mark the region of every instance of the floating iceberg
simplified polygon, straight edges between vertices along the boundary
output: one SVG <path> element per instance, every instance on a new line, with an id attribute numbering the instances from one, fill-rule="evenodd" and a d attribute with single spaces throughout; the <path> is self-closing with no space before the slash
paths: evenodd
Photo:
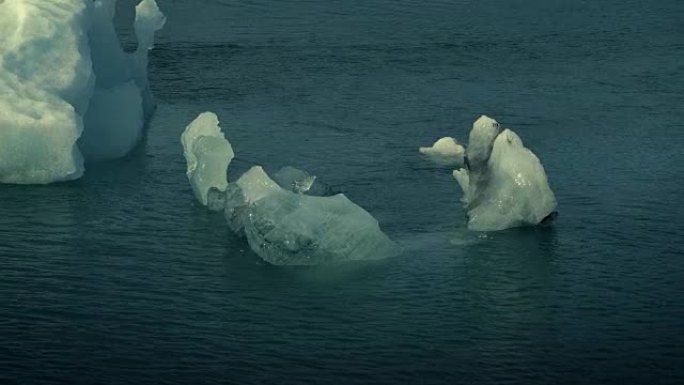
<path id="1" fill-rule="evenodd" d="M 474 124 L 470 133 L 464 168 L 455 170 L 453 174 L 463 192 L 463 200 L 468 216 L 468 229 L 480 231 L 493 231 L 516 227 L 539 224 L 555 217 L 556 199 L 549 185 L 545 170 L 534 153 L 525 147 L 519 136 L 509 129 L 501 130 L 499 123 L 488 117 L 482 116 Z"/>
<path id="2" fill-rule="evenodd" d="M 209 202 L 209 192 L 212 188 L 220 192 L 225 191 L 228 184 L 227 179 L 227 173 L 228 165 L 234 157 L 232 147 L 220 129 L 217 116 L 209 111 L 201 114 L 187 126 L 181 137 L 187 168 L 186 174 L 190 182 L 197 200 L 206 206 Z M 219 195 L 211 198 L 220 199 Z"/>
<path id="3" fill-rule="evenodd" d="M 427 156 L 436 163 L 441 165 L 462 166 L 465 153 L 465 148 L 452 137 L 439 138 L 431 147 L 420 147 L 419 152 Z"/>
<path id="4" fill-rule="evenodd" d="M 306 194 L 313 185 L 316 178 L 303 171 L 290 167 L 282 168 L 277 174 L 283 187 L 268 176 L 261 166 L 254 166 L 233 183 L 226 183 L 225 169 L 234 155 L 229 146 L 197 146 L 202 140 L 225 141 L 218 127 L 218 121 L 213 113 L 203 113 L 187 127 L 181 138 L 188 167 L 188 176 L 198 201 L 215 211 L 223 210 L 229 226 L 236 233 L 244 236 L 253 250 L 264 260 L 274 265 L 313 265 L 358 260 L 368 260 L 385 258 L 398 253 L 398 246 L 382 232 L 377 222 L 370 214 L 341 194 L 330 196 L 312 196 Z M 203 162 L 209 165 L 210 177 L 202 178 L 195 177 Z"/>
<path id="5" fill-rule="evenodd" d="M 397 253 L 397 247 L 380 229 L 378 223 L 370 214 L 341 194 L 327 197 L 311 196 L 291 192 L 283 189 L 268 176 L 261 167 L 255 166 L 240 177 L 235 184 L 238 188 L 226 202 L 226 217 L 236 230 L 241 229 L 253 250 L 267 262 L 277 265 L 312 265 L 357 260 L 367 260 L 385 258 Z"/>
<path id="6" fill-rule="evenodd" d="M 79 178 L 83 172 L 83 156 L 88 160 L 111 159 L 125 155 L 134 147 L 141 135 L 145 117 L 149 117 L 154 107 L 147 79 L 147 51 L 151 48 L 154 34 L 166 21 L 153 0 L 144 0 L 136 8 L 135 29 L 139 44 L 138 49 L 130 54 L 123 52 L 113 27 L 114 0 L 7 0 L 0 2 L 0 183 L 40 184 Z"/>

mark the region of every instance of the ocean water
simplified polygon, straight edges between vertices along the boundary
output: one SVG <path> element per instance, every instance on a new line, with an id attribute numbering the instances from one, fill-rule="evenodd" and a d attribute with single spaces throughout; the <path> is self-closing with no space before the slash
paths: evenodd
<path id="1" fill-rule="evenodd" d="M 126 160 L 90 165 L 82 180 L 45 186 L 0 185 L 0 384 L 683 384 L 684 375 L 684 4 L 681 0 L 513 1 L 365 0 L 329 1 L 159 0 L 169 21 L 151 55 L 150 78 L 159 105 L 144 141 Z M 196 204 L 186 177 L 179 137 L 186 124 L 204 110 L 216 111 L 237 155 L 229 174 L 234 177 L 255 163 L 274 171 L 287 164 L 308 170 L 372 213 L 405 251 L 394 259 L 329 267 L 274 267 L 263 262 L 215 216 Z M 484 113 L 515 130 L 543 162 L 559 203 L 560 217 L 552 229 L 526 228 L 483 234 L 466 232 L 458 187 L 447 169 L 434 166 L 418 154 L 417 148 L 447 134 L 465 141 L 471 123 Z M 131 46 L 131 2 L 121 0 L 117 22 L 125 45 Z"/>

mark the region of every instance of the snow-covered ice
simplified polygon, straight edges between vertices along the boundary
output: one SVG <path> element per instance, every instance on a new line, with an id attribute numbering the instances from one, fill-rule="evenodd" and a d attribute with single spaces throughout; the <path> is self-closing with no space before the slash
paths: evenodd
<path id="1" fill-rule="evenodd" d="M 482 115 L 474 124 L 470 133 L 466 156 L 465 168 L 454 171 L 454 175 L 463 192 L 463 200 L 468 216 L 468 229 L 480 231 L 492 231 L 528 225 L 536 225 L 555 211 L 556 205 L 555 197 L 549 185 L 545 171 L 536 155 L 524 146 L 519 136 L 509 129 L 501 130 L 499 123 L 488 117 Z"/>
<path id="2" fill-rule="evenodd" d="M 126 155 L 140 139 L 145 116 L 149 117 L 154 106 L 147 79 L 147 51 L 151 48 L 154 34 L 165 22 L 154 0 L 144 0 L 136 8 L 135 30 L 140 45 L 134 53 L 123 52 L 113 27 L 114 0 L 6 0 L 0 3 L 0 183 L 40 184 L 79 178 L 84 170 L 83 155 L 92 160 L 110 159 Z"/>
<path id="3" fill-rule="evenodd" d="M 457 140 L 451 137 L 444 137 L 439 139 L 430 147 L 419 147 L 419 153 L 423 154 L 436 163 L 441 165 L 458 166 L 462 166 L 465 153 L 465 148 L 457 142 Z"/>
<path id="4" fill-rule="evenodd" d="M 342 194 L 331 196 L 316 196 L 308 195 L 309 190 L 314 184 L 315 177 L 302 170 L 286 166 L 277 173 L 280 184 L 272 179 L 261 166 L 253 166 L 232 183 L 227 183 L 227 167 L 234 155 L 232 148 L 217 144 L 226 140 L 220 130 L 218 120 L 215 114 L 207 112 L 199 115 L 185 130 L 181 138 L 188 167 L 187 173 L 197 199 L 211 210 L 216 211 L 223 209 L 227 223 L 233 231 L 245 237 L 253 251 L 267 262 L 278 265 L 313 265 L 358 260 L 366 260 L 386 258 L 398 253 L 398 246 L 382 232 L 377 221 L 367 212 Z M 211 146 L 200 145 L 204 141 L 211 141 Z"/>

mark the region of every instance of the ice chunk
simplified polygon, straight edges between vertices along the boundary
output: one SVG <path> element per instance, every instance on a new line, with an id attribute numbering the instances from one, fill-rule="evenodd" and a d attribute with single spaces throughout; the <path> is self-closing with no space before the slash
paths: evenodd
<path id="1" fill-rule="evenodd" d="M 211 188 L 215 188 L 220 191 L 225 191 L 227 186 L 227 167 L 235 155 L 230 144 L 225 138 L 218 124 L 218 117 L 209 111 L 201 114 L 187 126 L 181 137 L 187 168 L 186 174 L 192 186 L 196 198 L 204 205 L 208 204 L 208 193 Z"/>
<path id="2" fill-rule="evenodd" d="M 244 234 L 253 250 L 264 260 L 275 265 L 311 265 L 358 260 L 365 260 L 386 258 L 397 253 L 398 248 L 380 229 L 378 223 L 370 214 L 341 194 L 328 197 L 307 196 L 283 189 L 268 176 L 261 167 L 255 166 L 241 176 L 228 192 L 226 203 L 226 217 L 232 228 Z"/>
<path id="3" fill-rule="evenodd" d="M 130 150 L 141 135 L 143 124 L 140 111 L 147 112 L 152 101 L 146 76 L 147 54 L 154 33 L 163 23 L 163 17 L 152 0 L 144 0 L 138 8 L 136 19 L 137 38 L 144 43 L 135 54 L 126 54 L 122 51 L 112 24 L 115 0 L 0 0 L 0 182 L 30 184 L 47 183 L 78 178 L 83 174 L 83 159 L 79 145 L 83 144 L 88 158 L 101 159 L 122 156 Z M 85 131 L 85 139 L 76 142 Z"/>
<path id="4" fill-rule="evenodd" d="M 28 86 L 11 76 L 0 76 L 0 183 L 41 184 L 81 177 L 83 170 L 82 158 L 75 145 L 82 128 L 82 121 L 71 105 L 62 99 L 36 87 Z"/>
<path id="5" fill-rule="evenodd" d="M 470 182 L 469 177 L 469 172 L 465 169 L 461 168 L 453 171 L 453 176 L 456 180 L 461 188 L 463 192 L 462 202 L 467 203 L 469 200 L 469 194 L 470 190 L 469 186 Z"/>
<path id="6" fill-rule="evenodd" d="M 289 166 L 285 166 L 273 175 L 275 180 L 282 188 L 298 193 L 305 193 L 310 190 L 316 180 L 316 176 L 313 176 L 302 170 Z"/>
<path id="7" fill-rule="evenodd" d="M 242 175 L 236 182 L 236 184 L 242 192 L 245 204 L 252 204 L 271 195 L 276 194 L 284 190 L 280 186 L 267 175 L 261 166 L 254 166 Z"/>
<path id="8" fill-rule="evenodd" d="M 489 175 L 485 186 L 481 187 L 482 191 L 477 192 L 481 195 L 477 205 L 469 210 L 469 227 L 478 230 L 498 230 L 507 228 L 538 224 L 555 210 L 556 204 L 555 196 L 549 186 L 545 171 L 538 158 L 528 149 L 524 147 L 520 138 L 512 130 L 506 129 L 495 139 L 488 165 Z"/>
<path id="9" fill-rule="evenodd" d="M 162 28 L 166 22 L 166 18 L 154 0 L 142 0 L 136 7 L 136 17 L 134 23 L 134 27 L 137 39 L 138 39 L 138 51 L 146 54 L 147 51 L 153 48 L 154 44 L 154 36 L 156 32 Z M 143 73 L 147 72 L 144 68 Z"/>
<path id="10" fill-rule="evenodd" d="M 145 0 L 136 7 L 135 29 L 138 42 L 138 49 L 130 54 L 123 51 L 113 25 L 115 0 L 96 0 L 93 4 L 93 22 L 89 34 L 93 60 L 93 66 L 96 76 L 95 92 L 89 109 L 85 117 L 85 131 L 79 143 L 79 147 L 87 160 L 99 161 L 119 158 L 130 152 L 142 136 L 143 126 L 154 110 L 154 102 L 147 77 L 148 51 L 153 45 L 154 33 L 164 25 L 165 19 L 159 10 L 154 0 Z"/>
<path id="11" fill-rule="evenodd" d="M 318 196 L 328 196 L 334 194 L 333 189 L 328 185 L 322 182 L 315 176 L 311 175 L 307 172 L 290 166 L 285 166 L 275 173 L 273 177 L 276 182 L 283 188 L 297 193 Z"/>
<path id="12" fill-rule="evenodd" d="M 89 2 L 70 0 L 13 0 L 0 3 L 0 77 L 14 77 L 22 83 L 19 90 L 37 88 L 57 97 L 72 105 L 76 112 L 82 115 L 88 104 L 94 81 L 87 31 L 91 15 Z"/>
<path id="13" fill-rule="evenodd" d="M 207 208 L 212 211 L 218 212 L 222 212 L 225 210 L 226 200 L 226 191 L 222 191 L 215 187 L 210 187 L 207 193 Z"/>
<path id="14" fill-rule="evenodd" d="M 138 42 L 138 46 L 132 57 L 133 63 L 133 73 L 135 80 L 142 92 L 143 104 L 143 109 L 146 121 L 150 117 L 155 107 L 154 99 L 149 85 L 149 81 L 147 76 L 148 56 L 148 51 L 152 49 L 154 45 L 154 34 L 165 25 L 166 19 L 154 0 L 142 0 L 136 7 L 136 17 L 134 23 L 134 28 Z"/>
<path id="15" fill-rule="evenodd" d="M 468 147 L 466 152 L 468 167 L 472 170 L 477 170 L 485 168 L 491 153 L 494 141 L 500 131 L 500 125 L 495 120 L 483 115 L 475 121 L 469 135 Z"/>
<path id="16" fill-rule="evenodd" d="M 439 139 L 430 147 L 420 147 L 419 152 L 429 157 L 433 161 L 441 165 L 462 166 L 465 152 L 465 148 L 452 137 L 444 137 Z"/>
<path id="17" fill-rule="evenodd" d="M 82 30 L 88 21 L 89 11 L 87 4 L 81 1 L 12 0 L 0 3 L 0 183 L 43 183 L 78 178 L 83 174 L 82 157 L 75 143 L 81 133 L 83 125 L 81 117 L 87 108 L 94 83 L 87 36 Z"/>
<path id="18" fill-rule="evenodd" d="M 187 164 L 187 174 L 197 199 L 213 211 L 223 210 L 229 226 L 236 233 L 245 236 L 251 248 L 264 260 L 275 265 L 310 265 L 358 260 L 365 260 L 386 258 L 398 252 L 398 246 L 381 231 L 377 221 L 368 213 L 341 194 L 325 197 L 303 195 L 313 184 L 314 177 L 303 171 L 290 167 L 285 167 L 278 173 L 280 181 L 286 188 L 281 187 L 259 166 L 252 167 L 233 183 L 227 183 L 226 170 L 234 155 L 230 145 L 221 132 L 217 116 L 209 111 L 199 115 L 183 132 L 181 139 Z"/>
<path id="19" fill-rule="evenodd" d="M 113 23 L 116 1 L 112 0 L 97 0 L 92 3 L 92 21 L 88 35 L 90 43 L 90 48 L 93 61 L 92 65 L 96 76 L 96 84 L 99 89 L 109 89 L 128 82 L 132 79 L 133 68 L 132 68 L 130 55 L 124 52 L 122 48 Z"/>
<path id="20" fill-rule="evenodd" d="M 468 228 L 472 230 L 491 231 L 529 225 L 537 225 L 554 212 L 556 205 L 555 197 L 549 186 L 545 171 L 539 160 L 529 149 L 525 148 L 520 138 L 513 131 L 506 129 L 499 133 L 499 124 L 490 118 L 484 116 L 476 121 L 470 134 L 470 141 L 467 152 L 466 169 L 454 170 L 454 176 L 463 190 L 464 195 L 463 199 L 468 215 Z"/>

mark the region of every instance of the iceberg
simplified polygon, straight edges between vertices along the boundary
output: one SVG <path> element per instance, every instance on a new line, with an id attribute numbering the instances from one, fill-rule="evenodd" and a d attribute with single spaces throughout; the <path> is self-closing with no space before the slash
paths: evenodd
<path id="1" fill-rule="evenodd" d="M 549 185 L 545 171 L 540 161 L 534 153 L 524 146 L 522 141 L 516 133 L 509 129 L 502 130 L 498 122 L 486 116 L 482 116 L 474 124 L 469 136 L 469 141 L 464 161 L 465 167 L 454 171 L 453 175 L 463 191 L 462 200 L 467 211 L 469 229 L 479 231 L 493 231 L 522 226 L 545 224 L 557 217 L 555 196 Z"/>
<path id="2" fill-rule="evenodd" d="M 419 152 L 424 155 L 425 155 L 434 162 L 441 165 L 456 166 L 462 166 L 465 153 L 465 148 L 452 137 L 444 137 L 439 139 L 430 147 L 420 147 Z"/>
<path id="3" fill-rule="evenodd" d="M 0 183 L 41 184 L 80 178 L 84 171 L 84 160 L 103 160 L 125 156 L 135 145 L 141 136 L 145 120 L 150 116 L 154 106 L 147 78 L 147 54 L 157 30 L 163 26 L 165 19 L 154 0 L 143 0 L 136 8 L 135 28 L 139 46 L 134 53 L 126 53 L 122 50 L 113 26 L 115 0 L 0 0 Z"/>
<path id="4" fill-rule="evenodd" d="M 97 161 L 113 159 L 125 156 L 137 143 L 141 137 L 144 117 L 142 104 L 143 100 L 139 89 L 133 80 L 105 89 L 96 89 L 90 102 L 89 108 L 83 119 L 86 128 L 78 141 L 78 146 L 85 159 L 91 161 Z"/>
<path id="5" fill-rule="evenodd" d="M 233 228 L 245 236 L 251 248 L 264 260 L 275 265 L 314 265 L 359 260 L 369 260 L 386 258 L 397 253 L 397 247 L 380 229 L 378 222 L 367 212 L 352 202 L 343 193 L 327 197 L 311 196 L 292 192 L 282 188 L 270 178 L 260 166 L 254 166 L 235 182 L 237 189 L 233 191 L 232 198 L 226 201 L 226 218 Z"/>
<path id="6" fill-rule="evenodd" d="M 201 114 L 187 126 L 181 136 L 181 140 L 187 165 L 186 173 L 197 199 L 206 207 L 209 203 L 209 190 L 214 189 L 221 193 L 226 190 L 228 184 L 227 179 L 227 169 L 234 156 L 232 147 L 221 130 L 217 116 L 209 111 Z M 213 201 L 217 199 L 221 200 L 220 194 L 212 193 L 212 208 L 216 206 Z"/>
<path id="7" fill-rule="evenodd" d="M 279 182 L 274 181 L 261 166 L 254 166 L 244 173 L 235 182 L 227 183 L 226 169 L 234 155 L 230 146 L 219 146 L 220 141 L 228 142 L 221 133 L 215 113 L 206 112 L 199 115 L 185 130 L 181 137 L 188 167 L 187 174 L 198 201 L 213 211 L 222 211 L 230 228 L 236 233 L 245 237 L 252 250 L 265 261 L 275 265 L 315 265 L 360 260 L 380 259 L 395 255 L 399 250 L 397 245 L 381 230 L 377 221 L 369 213 L 342 194 L 330 196 L 314 196 L 306 194 L 313 185 L 315 178 L 304 171 L 291 167 L 285 167 L 277 173 Z M 207 177 L 197 178 L 197 173 L 202 171 L 202 164 L 207 165 Z M 199 145 L 205 140 L 213 142 L 211 146 Z"/>

